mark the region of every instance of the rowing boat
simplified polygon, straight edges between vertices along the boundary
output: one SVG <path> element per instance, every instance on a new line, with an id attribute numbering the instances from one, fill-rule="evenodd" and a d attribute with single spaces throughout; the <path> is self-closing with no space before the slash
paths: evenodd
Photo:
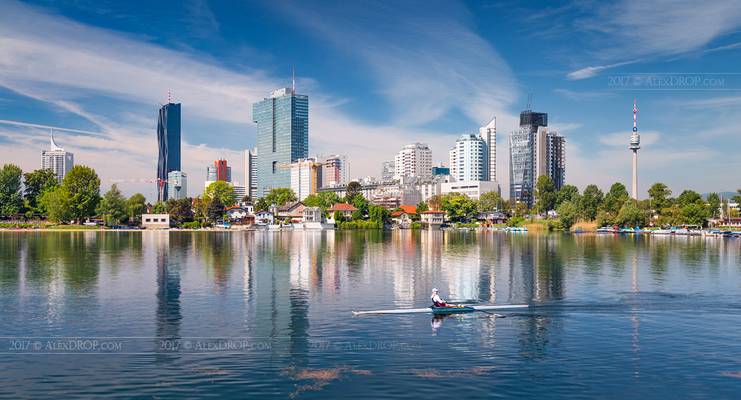
<path id="1" fill-rule="evenodd" d="M 460 309 L 452 312 L 468 312 L 475 311 L 498 310 L 503 310 L 527 308 L 528 304 L 517 304 L 515 305 L 475 305 L 460 307 L 446 307 L 447 310 L 439 310 L 443 312 L 437 312 L 431 307 L 426 308 L 406 309 L 374 310 L 376 311 L 352 311 L 353 316 L 366 315 L 404 314 L 421 313 L 447 314 L 451 313 L 450 309 Z"/>

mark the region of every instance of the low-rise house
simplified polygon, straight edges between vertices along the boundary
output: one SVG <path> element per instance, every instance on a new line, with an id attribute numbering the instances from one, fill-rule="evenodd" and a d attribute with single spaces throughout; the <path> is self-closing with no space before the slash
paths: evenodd
<path id="1" fill-rule="evenodd" d="M 231 222 L 237 225 L 251 225 L 255 223 L 255 216 L 242 206 L 230 206 L 225 209 L 225 212 Z"/>
<path id="2" fill-rule="evenodd" d="M 289 202 L 281 206 L 277 207 L 276 211 L 278 219 L 285 222 L 302 222 L 304 217 L 303 210 L 305 209 L 305 205 L 302 202 L 298 201 L 296 202 Z"/>
<path id="3" fill-rule="evenodd" d="M 350 204 L 346 203 L 337 203 L 327 210 L 328 216 L 327 222 L 334 224 L 335 220 L 334 219 L 335 213 L 338 213 L 347 219 L 351 218 L 354 212 L 359 210 Z"/>
<path id="4" fill-rule="evenodd" d="M 477 220 L 481 221 L 488 225 L 505 224 L 508 219 L 504 213 L 495 211 L 488 212 L 482 212 L 477 215 Z"/>
<path id="5" fill-rule="evenodd" d="M 442 224 L 444 223 L 445 213 L 444 211 L 437 211 L 432 210 L 426 211 L 420 213 L 421 218 L 421 222 L 429 229 L 439 229 Z"/>
<path id="6" fill-rule="evenodd" d="M 141 224 L 142 228 L 149 229 L 170 229 L 170 218 L 169 214 L 142 214 L 141 219 L 142 223 Z"/>
<path id="7" fill-rule="evenodd" d="M 393 222 L 402 228 L 408 228 L 417 216 L 417 207 L 414 205 L 400 205 L 399 210 L 393 211 L 390 215 Z"/>
<path id="8" fill-rule="evenodd" d="M 275 221 L 274 215 L 272 212 L 268 211 L 260 211 L 256 213 L 255 214 L 255 224 L 258 225 L 270 225 L 274 224 L 274 219 Z"/>

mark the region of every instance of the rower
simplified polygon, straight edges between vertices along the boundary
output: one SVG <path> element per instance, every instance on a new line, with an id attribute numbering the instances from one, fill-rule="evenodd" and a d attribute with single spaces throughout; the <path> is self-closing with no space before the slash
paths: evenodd
<path id="1" fill-rule="evenodd" d="M 431 299 L 434 307 L 448 307 L 448 305 L 439 295 L 438 289 L 437 288 L 433 288 L 432 290 Z"/>

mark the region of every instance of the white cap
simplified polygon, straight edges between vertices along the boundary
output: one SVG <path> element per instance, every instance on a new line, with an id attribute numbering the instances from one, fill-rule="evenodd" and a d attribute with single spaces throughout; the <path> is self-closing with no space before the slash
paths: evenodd
<path id="1" fill-rule="evenodd" d="M 432 291 L 434 293 L 438 292 L 438 289 L 437 288 L 433 288 Z"/>

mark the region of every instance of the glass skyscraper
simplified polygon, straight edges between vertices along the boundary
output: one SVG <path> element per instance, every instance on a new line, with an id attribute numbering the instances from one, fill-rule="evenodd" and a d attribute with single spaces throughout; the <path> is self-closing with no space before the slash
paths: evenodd
<path id="1" fill-rule="evenodd" d="M 42 168 L 52 170 L 56 176 L 57 182 L 61 184 L 65 175 L 71 170 L 74 164 L 74 157 L 72 153 L 65 151 L 62 147 L 58 146 L 54 140 L 53 133 L 52 130 L 50 138 L 50 150 L 46 151 L 42 151 Z"/>
<path id="2" fill-rule="evenodd" d="M 181 171 L 172 171 L 168 173 L 168 199 L 180 200 L 181 199 L 187 198 L 187 174 Z"/>
<path id="3" fill-rule="evenodd" d="M 257 126 L 257 181 L 257 197 L 262 197 L 274 188 L 291 188 L 290 164 L 296 160 L 308 157 L 308 95 L 297 95 L 292 88 L 284 88 L 273 92 L 271 96 L 253 105 L 253 119 Z"/>
<path id="4" fill-rule="evenodd" d="M 157 185 L 158 201 L 166 201 L 168 198 L 168 175 L 170 171 L 181 171 L 181 104 L 169 103 L 162 106 L 159 112 L 157 131 L 159 154 L 157 172 Z"/>

